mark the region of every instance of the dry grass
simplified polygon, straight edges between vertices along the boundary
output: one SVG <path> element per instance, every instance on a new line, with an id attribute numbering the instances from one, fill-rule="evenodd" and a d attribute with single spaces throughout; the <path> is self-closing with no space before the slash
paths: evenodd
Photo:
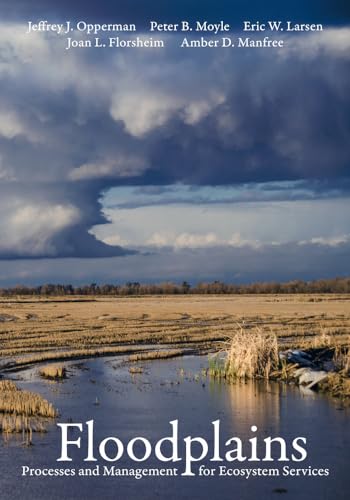
<path id="1" fill-rule="evenodd" d="M 17 416 L 22 415 L 27 417 L 32 416 L 52 417 L 53 418 L 57 416 L 57 412 L 51 403 L 38 394 L 29 391 L 21 390 L 11 381 L 5 380 L 0 382 L 0 413 L 12 414 Z"/>
<path id="2" fill-rule="evenodd" d="M 345 346 L 350 344 L 350 301 L 348 296 L 336 295 L 311 295 L 222 296 L 183 296 L 96 298 L 79 302 L 75 301 L 28 298 L 0 299 L 0 315 L 13 321 L 0 321 L 0 358 L 6 358 L 6 362 L 12 362 L 18 368 L 45 361 L 55 361 L 104 355 L 127 354 L 144 349 L 143 345 L 156 344 L 183 348 L 192 344 L 204 353 L 207 348 L 217 350 L 237 324 L 244 321 L 246 333 L 253 332 L 258 328 L 265 332 L 274 332 L 283 347 L 304 347 L 325 343 L 327 334 L 339 345 Z"/>
<path id="3" fill-rule="evenodd" d="M 335 373 L 330 373 L 325 381 L 321 382 L 319 386 L 321 390 L 330 394 L 335 397 L 344 399 L 346 398 L 350 398 L 350 378 L 345 376 L 340 371 Z"/>
<path id="4" fill-rule="evenodd" d="M 328 348 L 333 346 L 337 343 L 337 339 L 335 334 L 331 331 L 329 329 L 323 328 L 322 328 L 319 335 L 315 336 L 311 341 L 311 344 L 313 348 Z"/>
<path id="5" fill-rule="evenodd" d="M 144 350 L 144 348 L 129 346 L 118 346 L 114 347 L 104 347 L 92 349 L 79 349 L 68 351 L 63 351 L 49 352 L 31 355 L 23 357 L 19 357 L 14 360 L 15 368 L 28 366 L 39 362 L 53 360 L 65 360 L 89 357 L 96 357 L 105 355 L 122 354 L 127 354 L 135 351 L 139 352 Z"/>
<path id="6" fill-rule="evenodd" d="M 143 372 L 143 368 L 138 366 L 133 366 L 129 367 L 129 373 L 132 374 L 142 374 Z"/>
<path id="7" fill-rule="evenodd" d="M 340 348 L 338 345 L 335 349 L 333 360 L 338 371 L 343 373 L 346 376 L 350 376 L 350 348 Z"/>
<path id="8" fill-rule="evenodd" d="M 350 316 L 350 304 L 349 295 L 306 295 L 166 296 L 113 298 L 85 297 L 83 301 L 62 299 L 20 298 L 0 299 L 0 361 L 10 369 L 21 369 L 37 363 L 111 355 L 131 355 L 131 361 L 148 360 L 184 355 L 186 347 L 193 346 L 200 352 L 218 351 L 234 330 L 229 349 L 228 363 L 230 372 L 240 377 L 266 377 L 274 368 L 277 340 L 281 351 L 289 348 L 336 347 L 335 361 L 340 374 L 349 375 Z M 219 358 L 210 361 L 211 374 L 221 374 L 226 372 L 225 363 Z M 290 366 L 282 367 L 282 377 L 289 378 Z M 160 346 L 150 353 L 149 344 Z M 244 331 L 237 330 L 237 324 L 244 324 Z M 339 389 L 339 381 L 334 384 Z"/>
<path id="9" fill-rule="evenodd" d="M 284 362 L 279 359 L 279 349 L 277 336 L 273 333 L 267 333 L 258 328 L 253 332 L 246 330 L 244 326 L 240 324 L 227 342 L 224 351 L 211 358 L 209 364 L 209 376 L 223 378 L 229 380 L 262 378 L 297 382 L 296 369 L 300 365 Z M 318 383 L 317 387 L 335 397 L 350 398 L 350 348 L 337 344 L 334 337 L 327 332 L 323 332 L 318 341 L 309 343 L 310 351 L 317 350 L 326 355 L 331 355 L 328 361 L 333 362 L 334 372 L 329 372 L 326 378 Z"/>
<path id="10" fill-rule="evenodd" d="M 63 365 L 51 364 L 40 368 L 39 373 L 42 377 L 50 379 L 62 379 L 66 377 L 66 369 Z"/>
<path id="11" fill-rule="evenodd" d="M 128 361 L 133 362 L 151 360 L 162 359 L 166 359 L 181 356 L 185 354 L 187 352 L 184 350 L 178 349 L 174 350 L 162 351 L 154 351 L 136 354 L 131 355 L 128 357 Z"/>
<path id="12" fill-rule="evenodd" d="M 238 326 L 229 339 L 226 346 L 226 356 L 223 367 L 223 372 L 226 378 L 269 378 L 272 372 L 276 370 L 279 366 L 278 346 L 276 334 L 270 333 L 264 333 L 261 329 L 257 328 L 252 332 L 247 332 L 243 326 Z"/>
<path id="13" fill-rule="evenodd" d="M 17 391 L 18 389 L 16 385 L 13 381 L 9 380 L 0 380 L 0 395 L 2 392 L 11 391 Z"/>

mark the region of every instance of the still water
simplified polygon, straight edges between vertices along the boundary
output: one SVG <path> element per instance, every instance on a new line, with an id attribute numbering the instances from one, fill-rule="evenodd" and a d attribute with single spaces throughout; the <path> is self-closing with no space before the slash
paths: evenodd
<path id="1" fill-rule="evenodd" d="M 220 419 L 222 447 L 231 436 L 238 436 L 246 446 L 252 436 L 251 426 L 258 426 L 256 434 L 261 442 L 267 436 L 281 436 L 289 444 L 297 436 L 306 436 L 308 456 L 304 462 L 244 463 L 223 463 L 230 468 L 278 468 L 281 472 L 284 465 L 297 468 L 329 469 L 329 477 L 293 477 L 280 475 L 272 477 L 227 477 L 216 474 L 211 477 L 184 477 L 180 475 L 184 469 L 183 462 L 162 464 L 153 455 L 144 463 L 133 463 L 126 455 L 114 464 L 117 468 L 178 468 L 179 477 L 144 477 L 138 480 L 133 477 L 22 477 L 22 465 L 34 468 L 94 468 L 97 463 L 100 467 L 114 465 L 99 458 L 96 463 L 83 462 L 87 452 L 86 434 L 82 434 L 82 446 L 80 451 L 74 445 L 68 449 L 74 462 L 56 462 L 60 455 L 61 432 L 54 422 L 49 426 L 47 435 L 34 434 L 34 446 L 21 447 L 21 439 L 14 437 L 0 443 L 0 500 L 15 499 L 135 499 L 146 500 L 163 499 L 170 500 L 195 499 L 246 500 L 282 498 L 291 499 L 348 499 L 350 488 L 349 460 L 350 454 L 349 409 L 325 396 L 302 394 L 298 388 L 274 383 L 241 383 L 232 385 L 209 381 L 201 370 L 209 365 L 205 357 L 188 357 L 142 363 L 143 373 L 132 375 L 121 358 L 103 358 L 67 364 L 69 377 L 61 383 L 39 380 L 36 368 L 17 375 L 20 387 L 39 392 L 60 410 L 59 422 L 83 422 L 94 419 L 95 447 L 98 451 L 99 442 L 109 436 L 116 436 L 125 444 L 136 436 L 143 436 L 153 443 L 171 434 L 170 421 L 179 420 L 180 457 L 184 455 L 183 438 L 187 436 L 206 438 L 211 450 L 213 446 L 213 421 Z M 217 470 L 221 464 L 210 462 L 211 451 L 201 463 Z M 77 439 L 79 432 L 71 432 L 68 439 Z M 199 464 L 194 464 L 193 471 L 197 471 Z"/>

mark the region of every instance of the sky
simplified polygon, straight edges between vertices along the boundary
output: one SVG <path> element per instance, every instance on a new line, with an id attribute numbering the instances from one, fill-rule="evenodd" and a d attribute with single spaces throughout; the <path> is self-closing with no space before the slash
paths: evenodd
<path id="1" fill-rule="evenodd" d="M 0 0 L 0 286 L 62 281 L 69 283 L 186 280 L 193 282 L 216 279 L 240 282 L 267 280 L 312 279 L 349 275 L 350 239 L 350 90 L 350 11 L 346 1 L 275 2 L 211 1 L 147 2 L 139 0 L 91 2 Z M 260 49 L 180 49 L 178 41 L 184 34 L 172 33 L 164 35 L 165 49 L 75 49 L 66 51 L 64 38 L 52 33 L 25 33 L 29 22 L 43 19 L 52 22 L 78 21 L 135 23 L 143 36 L 151 19 L 167 22 L 206 20 L 229 22 L 237 34 L 245 19 L 324 23 L 324 32 L 286 33 L 284 50 Z"/>

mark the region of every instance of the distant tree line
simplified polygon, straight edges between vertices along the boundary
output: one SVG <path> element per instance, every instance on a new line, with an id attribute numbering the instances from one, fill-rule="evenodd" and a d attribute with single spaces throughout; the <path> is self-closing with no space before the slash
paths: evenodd
<path id="1" fill-rule="evenodd" d="M 128 282 L 123 285 L 109 284 L 100 285 L 93 283 L 89 285 L 78 286 L 59 284 L 47 284 L 31 287 L 20 285 L 9 288 L 0 288 L 0 297 L 11 297 L 19 295 L 38 296 L 84 296 L 88 295 L 105 296 L 125 296 L 148 295 L 207 294 L 282 294 L 325 293 L 338 293 L 345 294 L 350 293 L 350 277 L 308 281 L 296 280 L 282 283 L 276 282 L 260 282 L 249 284 L 240 284 L 226 283 L 219 281 L 198 283 L 192 286 L 186 281 L 179 284 L 168 282 L 157 284 L 142 284 L 138 282 Z"/>

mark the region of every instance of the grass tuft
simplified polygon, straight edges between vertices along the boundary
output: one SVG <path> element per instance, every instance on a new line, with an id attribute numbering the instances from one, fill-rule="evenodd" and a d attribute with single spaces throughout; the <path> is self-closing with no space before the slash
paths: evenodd
<path id="1" fill-rule="evenodd" d="M 243 325 L 239 325 L 238 329 L 232 334 L 226 344 L 225 353 L 226 355 L 225 360 L 217 356 L 210 361 L 209 374 L 219 377 L 244 379 L 245 378 L 269 378 L 273 372 L 279 368 L 279 361 L 277 337 L 274 333 L 265 333 L 257 327 L 253 330 L 246 331 Z"/>
<path id="2" fill-rule="evenodd" d="M 134 374 L 142 374 L 143 372 L 143 368 L 138 366 L 132 366 L 130 367 L 129 368 L 129 373 L 133 375 Z"/>
<path id="3" fill-rule="evenodd" d="M 39 373 L 42 377 L 50 379 L 62 379 L 66 377 L 66 369 L 63 365 L 51 364 L 40 368 Z"/>

